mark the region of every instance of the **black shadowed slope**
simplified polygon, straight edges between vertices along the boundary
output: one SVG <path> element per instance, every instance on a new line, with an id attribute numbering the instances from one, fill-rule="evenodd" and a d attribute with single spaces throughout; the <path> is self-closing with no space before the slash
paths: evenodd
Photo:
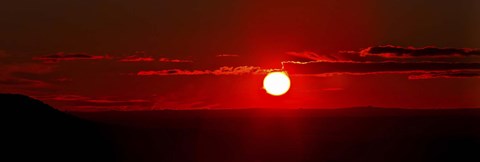
<path id="1" fill-rule="evenodd" d="M 1 161 L 98 161 L 113 161 L 113 151 L 112 147 L 105 136 L 103 135 L 95 124 L 78 118 L 57 110 L 42 102 L 23 95 L 9 94 L 0 94 L 1 112 L 1 117 L 4 125 L 2 127 L 1 148 L 2 152 Z"/>

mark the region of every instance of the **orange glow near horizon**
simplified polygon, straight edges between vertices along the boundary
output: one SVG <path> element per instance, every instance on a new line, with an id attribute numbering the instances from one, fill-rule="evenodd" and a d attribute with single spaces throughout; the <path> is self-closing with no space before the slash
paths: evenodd
<path id="1" fill-rule="evenodd" d="M 272 72 L 268 74 L 267 75 L 264 79 L 263 83 L 263 87 L 266 91 L 269 94 L 275 96 L 280 96 L 284 94 L 290 89 L 291 83 L 287 73 L 283 72 Z"/>

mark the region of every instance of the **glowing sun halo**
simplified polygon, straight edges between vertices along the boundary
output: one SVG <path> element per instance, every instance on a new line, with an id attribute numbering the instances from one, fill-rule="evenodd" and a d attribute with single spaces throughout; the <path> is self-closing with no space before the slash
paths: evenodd
<path id="1" fill-rule="evenodd" d="M 272 95 L 275 96 L 279 96 L 284 94 L 289 90 L 290 86 L 290 80 L 288 76 L 285 72 L 270 72 L 272 73 L 268 73 L 263 82 L 263 87 L 266 91 L 267 93 Z"/>

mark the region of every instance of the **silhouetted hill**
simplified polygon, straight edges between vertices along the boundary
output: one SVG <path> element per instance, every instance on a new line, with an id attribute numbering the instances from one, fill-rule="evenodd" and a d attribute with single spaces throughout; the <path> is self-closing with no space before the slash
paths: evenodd
<path id="1" fill-rule="evenodd" d="M 14 94 L 0 94 L 1 114 L 4 126 L 2 129 L 1 147 L 4 161 L 101 161 L 112 161 L 112 146 L 94 123 L 80 119 L 71 115 L 61 112 L 39 101 L 26 96 Z"/>

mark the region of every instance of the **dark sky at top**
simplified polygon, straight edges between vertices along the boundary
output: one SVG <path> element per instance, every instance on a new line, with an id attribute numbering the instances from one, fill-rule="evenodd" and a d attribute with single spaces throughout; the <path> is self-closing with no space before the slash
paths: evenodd
<path id="1" fill-rule="evenodd" d="M 144 50 L 176 55 L 190 55 L 220 52 L 231 53 L 265 53 L 282 51 L 309 50 L 330 52 L 341 50 L 356 50 L 364 47 L 381 44 L 393 44 L 403 46 L 423 46 L 434 45 L 443 47 L 474 48 L 480 47 L 480 3 L 475 0 L 457 0 L 453 1 L 437 0 L 401 0 L 379 1 L 334 0 L 318 1 L 314 0 L 294 1 L 283 0 L 277 1 L 211 0 L 207 1 L 193 0 L 160 1 L 148 0 L 141 1 L 123 0 L 47 0 L 43 1 L 31 0 L 20 0 L 16 1 L 5 1 L 0 5 L 1 37 L 0 47 L 4 50 L 13 51 L 24 51 L 29 53 L 67 51 L 102 52 L 117 51 L 122 52 Z"/>

